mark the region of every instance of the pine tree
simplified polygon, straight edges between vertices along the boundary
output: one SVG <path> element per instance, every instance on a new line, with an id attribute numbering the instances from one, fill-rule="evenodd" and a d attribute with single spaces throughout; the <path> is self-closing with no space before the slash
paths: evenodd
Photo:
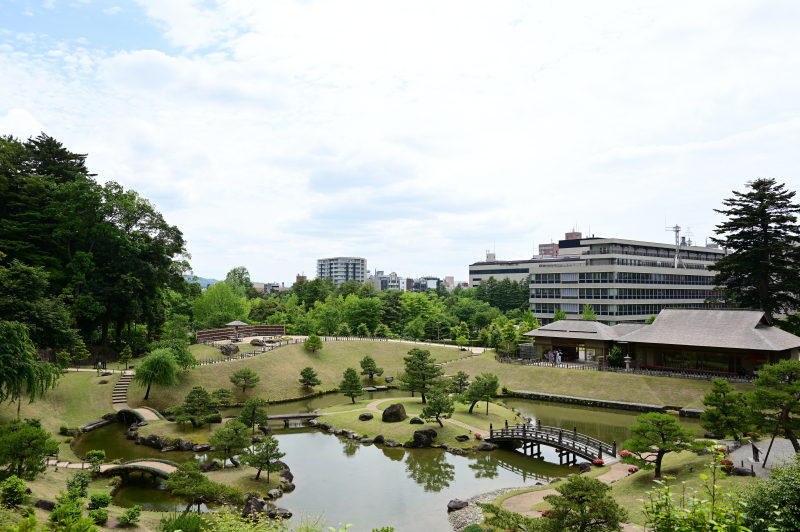
<path id="1" fill-rule="evenodd" d="M 713 282 L 720 287 L 728 303 L 744 308 L 757 308 L 764 312 L 771 324 L 774 314 L 788 314 L 800 309 L 800 226 L 797 221 L 800 205 L 790 202 L 797 193 L 785 190 L 785 186 L 769 178 L 756 180 L 746 184 L 750 191 L 743 193 L 733 191 L 734 197 L 722 201 L 726 208 L 714 211 L 728 217 L 727 221 L 717 225 L 715 232 L 719 237 L 711 240 L 728 250 L 727 254 L 708 269 L 717 272 Z"/>
<path id="2" fill-rule="evenodd" d="M 225 388 L 221 388 L 216 390 L 211 394 L 217 405 L 218 406 L 224 408 L 230 407 L 233 403 L 234 399 L 234 393 L 229 389 Z"/>
<path id="3" fill-rule="evenodd" d="M 82 363 L 88 360 L 91 355 L 82 339 L 78 339 L 75 344 L 72 350 L 72 361 L 75 363 L 76 367 Z"/>
<path id="4" fill-rule="evenodd" d="M 304 343 L 304 348 L 314 353 L 318 350 L 323 348 L 323 343 L 319 336 L 315 334 L 311 334 Z"/>
<path id="5" fill-rule="evenodd" d="M 259 398 L 250 398 L 245 402 L 238 418 L 243 424 L 252 428 L 253 433 L 255 433 L 255 425 L 265 424 L 268 422 L 267 401 Z"/>
<path id="6" fill-rule="evenodd" d="M 747 404 L 743 393 L 733 393 L 736 389 L 723 379 L 712 379 L 712 390 L 703 398 L 703 404 L 707 407 L 701 417 L 701 426 L 706 430 L 722 438 L 731 436 L 738 441 L 743 434 L 751 430 L 752 425 L 750 421 L 750 410 Z"/>
<path id="7" fill-rule="evenodd" d="M 695 442 L 694 430 L 683 428 L 672 415 L 651 412 L 637 416 L 636 421 L 640 424 L 632 426 L 630 430 L 632 437 L 624 443 L 623 448 L 633 454 L 622 459 L 623 462 L 635 465 L 641 468 L 655 469 L 655 479 L 661 479 L 661 465 L 664 456 L 669 453 L 690 450 L 701 450 L 703 445 Z"/>
<path id="8" fill-rule="evenodd" d="M 438 378 L 443 375 L 443 370 L 439 367 L 435 365 L 435 359 L 431 357 L 430 351 L 415 348 L 408 351 L 408 356 L 404 357 L 405 367 L 405 373 L 397 378 L 402 380 L 406 388 L 420 393 L 422 398 L 422 403 L 426 404 L 426 396 L 437 384 Z"/>
<path id="9" fill-rule="evenodd" d="M 316 371 L 311 367 L 307 367 L 301 370 L 301 378 L 299 381 L 302 385 L 308 388 L 312 388 L 321 384 L 321 380 L 318 379 L 318 375 Z"/>
<path id="10" fill-rule="evenodd" d="M 775 364 L 765 366 L 754 381 L 757 390 L 748 396 L 748 402 L 752 410 L 756 413 L 759 424 L 771 432 L 778 432 L 781 428 L 792 445 L 795 453 L 800 453 L 800 441 L 798 441 L 798 432 L 800 432 L 800 362 L 793 360 L 782 360 Z"/>
<path id="11" fill-rule="evenodd" d="M 462 371 L 458 371 L 451 379 L 449 385 L 449 392 L 456 394 L 460 394 L 467 390 L 469 386 L 469 375 Z"/>
<path id="12" fill-rule="evenodd" d="M 384 372 L 383 368 L 378 368 L 375 361 L 373 357 L 366 355 L 360 362 L 362 370 L 361 375 L 368 375 L 370 379 L 370 382 L 373 382 L 373 376 L 376 375 L 380 376 Z"/>
<path id="13" fill-rule="evenodd" d="M 241 387 L 244 394 L 248 388 L 254 388 L 261 378 L 250 368 L 243 368 L 234 372 L 232 376 L 229 377 L 230 381 L 237 387 Z"/>
<path id="14" fill-rule="evenodd" d="M 214 431 L 209 439 L 210 444 L 223 452 L 225 457 L 232 451 L 246 447 L 250 442 L 247 432 L 249 429 L 245 424 L 235 419 L 233 419 L 223 426 L 218 428 Z"/>
<path id="15" fill-rule="evenodd" d="M 120 353 L 119 358 L 119 362 L 125 364 L 125 369 L 128 370 L 128 364 L 132 358 L 132 351 L 129 345 L 126 345 Z"/>
<path id="16" fill-rule="evenodd" d="M 206 389 L 201 386 L 194 386 L 186 396 L 183 404 L 179 405 L 168 410 L 168 413 L 174 415 L 177 422 L 180 423 L 191 422 L 192 426 L 196 428 L 204 425 L 211 418 L 216 415 L 214 408 L 218 403 L 214 398 Z"/>
<path id="17" fill-rule="evenodd" d="M 466 404 L 470 404 L 469 413 L 471 414 L 477 402 L 483 400 L 487 401 L 487 409 L 488 407 L 488 401 L 496 395 L 499 387 L 499 380 L 498 376 L 491 373 L 483 373 L 476 376 L 472 383 L 470 383 L 466 391 L 456 398 L 460 403 Z"/>
<path id="18" fill-rule="evenodd" d="M 339 392 L 346 396 L 351 398 L 353 405 L 355 402 L 355 398 L 366 393 L 362 389 L 362 385 L 358 374 L 354 368 L 347 368 L 344 374 L 344 378 L 339 387 Z"/>
<path id="19" fill-rule="evenodd" d="M 434 420 L 439 423 L 440 427 L 444 427 L 441 419 L 449 419 L 452 415 L 454 411 L 454 400 L 444 390 L 441 386 L 430 392 L 426 406 L 422 408 L 421 417 L 426 420 Z"/>
<path id="20" fill-rule="evenodd" d="M 241 456 L 241 462 L 257 469 L 255 480 L 259 480 L 260 475 L 262 471 L 267 471 L 267 482 L 269 482 L 269 473 L 279 471 L 282 466 L 277 463 L 286 454 L 279 451 L 279 441 L 273 435 L 267 435 L 261 442 L 253 447 L 248 453 Z"/>
<path id="21" fill-rule="evenodd" d="M 553 507 L 543 519 L 550 521 L 545 529 L 552 530 L 567 530 L 601 532 L 621 531 L 620 523 L 628 519 L 627 511 L 616 502 L 611 493 L 612 487 L 597 479 L 583 476 L 572 475 L 562 484 L 556 488 L 558 495 L 552 494 L 544 497 L 545 501 Z"/>

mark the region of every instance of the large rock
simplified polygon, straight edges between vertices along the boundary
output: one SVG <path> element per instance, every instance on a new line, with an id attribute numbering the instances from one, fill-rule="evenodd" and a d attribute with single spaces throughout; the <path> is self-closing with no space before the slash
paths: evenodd
<path id="1" fill-rule="evenodd" d="M 231 356 L 240 352 L 239 347 L 235 344 L 225 344 L 220 347 L 221 353 L 225 356 Z"/>
<path id="2" fill-rule="evenodd" d="M 156 449 L 160 449 L 163 447 L 160 439 L 159 436 L 155 435 L 149 435 L 146 439 L 146 445 L 150 446 Z"/>
<path id="3" fill-rule="evenodd" d="M 373 442 L 377 444 L 381 444 L 384 443 L 385 439 L 383 435 L 378 435 L 373 438 Z"/>
<path id="4" fill-rule="evenodd" d="M 582 462 L 577 464 L 580 474 L 588 473 L 591 469 L 591 465 L 593 465 L 589 462 Z"/>
<path id="5" fill-rule="evenodd" d="M 282 470 L 288 470 L 290 469 L 288 465 L 285 462 L 281 461 L 276 461 L 274 465 Z M 280 473 L 279 476 L 281 476 Z"/>
<path id="6" fill-rule="evenodd" d="M 108 413 L 103 416 L 103 419 L 108 420 L 112 420 L 116 419 L 117 415 L 117 413 Z"/>
<path id="7" fill-rule="evenodd" d="M 148 424 L 148 422 L 146 421 L 142 421 L 138 422 L 138 424 L 139 427 L 147 426 Z"/>
<path id="8" fill-rule="evenodd" d="M 382 421 L 390 423 L 395 422 L 399 422 L 408 419 L 403 404 L 393 404 L 383 411 L 382 416 Z"/>
<path id="9" fill-rule="evenodd" d="M 164 452 L 168 452 L 173 451 L 178 449 L 178 448 L 173 446 L 169 446 L 167 447 L 163 447 L 161 450 L 162 454 Z"/>
<path id="10" fill-rule="evenodd" d="M 211 450 L 211 445 L 209 444 L 198 444 L 193 446 L 191 450 L 194 452 L 207 452 Z"/>
<path id="11" fill-rule="evenodd" d="M 373 414 L 368 412 L 366 412 L 359 415 L 359 420 L 362 421 L 368 421 L 373 419 Z"/>
<path id="12" fill-rule="evenodd" d="M 242 517 L 245 518 L 250 517 L 254 521 L 258 520 L 262 511 L 264 507 L 264 503 L 258 499 L 253 497 L 248 500 L 243 510 Z"/>
<path id="13" fill-rule="evenodd" d="M 295 486 L 292 482 L 288 481 L 286 482 L 282 482 L 282 488 L 284 492 L 289 492 L 294 490 Z"/>
<path id="14" fill-rule="evenodd" d="M 468 506 L 469 503 L 466 501 L 458 499 L 453 499 L 448 503 L 447 507 L 449 512 L 462 509 Z"/>
<path id="15" fill-rule="evenodd" d="M 447 451 L 453 454 L 458 455 L 465 455 L 466 451 L 463 449 L 459 447 L 448 447 Z"/>
<path id="16" fill-rule="evenodd" d="M 496 446 L 492 443 L 484 442 L 479 445 L 476 449 L 476 450 L 481 451 L 492 451 L 494 450 Z"/>
<path id="17" fill-rule="evenodd" d="M 418 417 L 414 417 L 410 419 L 410 424 L 416 424 L 423 425 L 424 423 L 424 421 Z"/>
<path id="18" fill-rule="evenodd" d="M 734 467 L 732 471 L 732 475 L 737 476 L 755 476 L 755 473 L 749 469 L 744 468 L 740 467 Z"/>
<path id="19" fill-rule="evenodd" d="M 273 518 L 288 519 L 292 517 L 292 512 L 289 510 L 281 508 L 273 508 L 268 511 L 268 517 Z"/>
<path id="20" fill-rule="evenodd" d="M 141 445 L 145 444 L 145 437 L 141 435 L 137 435 L 135 440 L 135 444 L 137 445 Z"/>
<path id="21" fill-rule="evenodd" d="M 320 423 L 319 426 L 322 430 L 326 430 L 326 431 L 332 428 L 332 426 L 328 423 L 322 422 L 324 423 Z"/>
<path id="22" fill-rule="evenodd" d="M 387 447 L 399 447 L 400 445 L 399 443 L 394 440 L 390 439 L 388 439 L 384 441 L 384 446 Z"/>
<path id="23" fill-rule="evenodd" d="M 126 433 L 126 439 L 131 440 L 136 440 L 138 436 L 138 432 L 134 431 L 128 431 L 130 432 Z"/>
<path id="24" fill-rule="evenodd" d="M 431 445 L 438 435 L 436 431 L 432 429 L 422 429 L 414 432 L 413 439 L 413 443 L 409 446 L 418 448 L 427 447 Z"/>
<path id="25" fill-rule="evenodd" d="M 272 427 L 268 426 L 259 426 L 259 430 L 261 431 L 264 436 L 271 435 L 273 434 L 273 431 Z"/>
<path id="26" fill-rule="evenodd" d="M 176 420 L 175 416 L 169 415 L 165 417 L 166 420 L 170 422 L 176 422 Z"/>
<path id="27" fill-rule="evenodd" d="M 51 511 L 55 508 L 56 504 L 53 502 L 42 499 L 38 501 L 37 501 L 34 506 L 38 508 L 42 509 L 46 511 Z"/>
<path id="28" fill-rule="evenodd" d="M 218 463 L 215 461 L 209 461 L 211 462 L 207 462 L 199 464 L 199 468 L 201 472 L 208 472 L 216 470 L 218 467 Z"/>
<path id="29" fill-rule="evenodd" d="M 267 496 L 272 499 L 275 499 L 280 497 L 283 495 L 283 491 L 279 488 L 275 488 L 275 489 L 270 490 L 267 492 Z"/>
<path id="30" fill-rule="evenodd" d="M 455 437 L 456 441 L 463 442 L 465 442 L 469 440 L 469 436 L 465 435 L 460 435 Z"/>
<path id="31" fill-rule="evenodd" d="M 250 345 L 262 347 L 266 346 L 266 343 L 263 341 L 258 339 L 254 339 L 250 341 Z"/>
<path id="32" fill-rule="evenodd" d="M 375 441 L 371 438 L 363 438 L 359 441 L 364 444 L 371 444 Z"/>
<path id="33" fill-rule="evenodd" d="M 278 472 L 278 477 L 285 479 L 290 482 L 293 481 L 294 477 L 290 470 L 288 469 L 284 469 Z"/>
<path id="34" fill-rule="evenodd" d="M 179 440 L 178 445 L 179 449 L 182 451 L 192 451 L 194 446 L 193 442 L 189 440 Z"/>

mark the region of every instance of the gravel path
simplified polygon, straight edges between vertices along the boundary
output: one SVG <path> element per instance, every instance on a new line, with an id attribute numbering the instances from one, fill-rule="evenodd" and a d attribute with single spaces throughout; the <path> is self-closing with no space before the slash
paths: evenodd
<path id="1" fill-rule="evenodd" d="M 791 459 L 794 453 L 791 443 L 788 439 L 776 437 L 765 466 L 766 467 L 762 467 L 766 453 L 770 445 L 771 437 L 752 444 L 748 444 L 730 454 L 729 457 L 733 462 L 735 467 L 743 467 L 750 470 L 751 464 L 757 477 L 762 478 L 769 478 L 773 466 L 781 465 Z M 754 462 L 752 447 L 754 444 L 760 452 L 759 462 Z"/>
<path id="2" fill-rule="evenodd" d="M 494 499 L 507 493 L 526 488 L 531 486 L 524 486 L 520 487 L 503 488 L 475 496 L 467 500 L 468 506 L 462 509 L 451 512 L 448 517 L 451 524 L 456 532 L 460 532 L 470 524 L 478 523 L 479 524 L 483 522 L 483 512 L 477 503 L 491 503 Z"/>

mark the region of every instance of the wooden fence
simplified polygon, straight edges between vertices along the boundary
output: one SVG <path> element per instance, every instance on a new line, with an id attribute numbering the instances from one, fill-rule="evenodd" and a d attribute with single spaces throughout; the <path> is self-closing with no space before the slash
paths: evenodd
<path id="1" fill-rule="evenodd" d="M 285 325 L 247 325 L 237 327 L 239 337 L 260 336 L 285 336 Z M 197 343 L 206 343 L 216 341 L 233 339 L 234 331 L 234 327 L 227 327 L 225 328 L 196 331 Z"/>

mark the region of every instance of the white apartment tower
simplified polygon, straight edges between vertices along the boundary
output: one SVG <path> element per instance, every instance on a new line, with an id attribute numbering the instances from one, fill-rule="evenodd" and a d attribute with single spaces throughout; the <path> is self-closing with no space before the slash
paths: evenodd
<path id="1" fill-rule="evenodd" d="M 358 257 L 332 257 L 334 258 L 317 259 L 317 277 L 322 279 L 331 278 L 337 287 L 349 280 L 353 279 L 362 284 L 366 281 L 367 259 Z"/>

